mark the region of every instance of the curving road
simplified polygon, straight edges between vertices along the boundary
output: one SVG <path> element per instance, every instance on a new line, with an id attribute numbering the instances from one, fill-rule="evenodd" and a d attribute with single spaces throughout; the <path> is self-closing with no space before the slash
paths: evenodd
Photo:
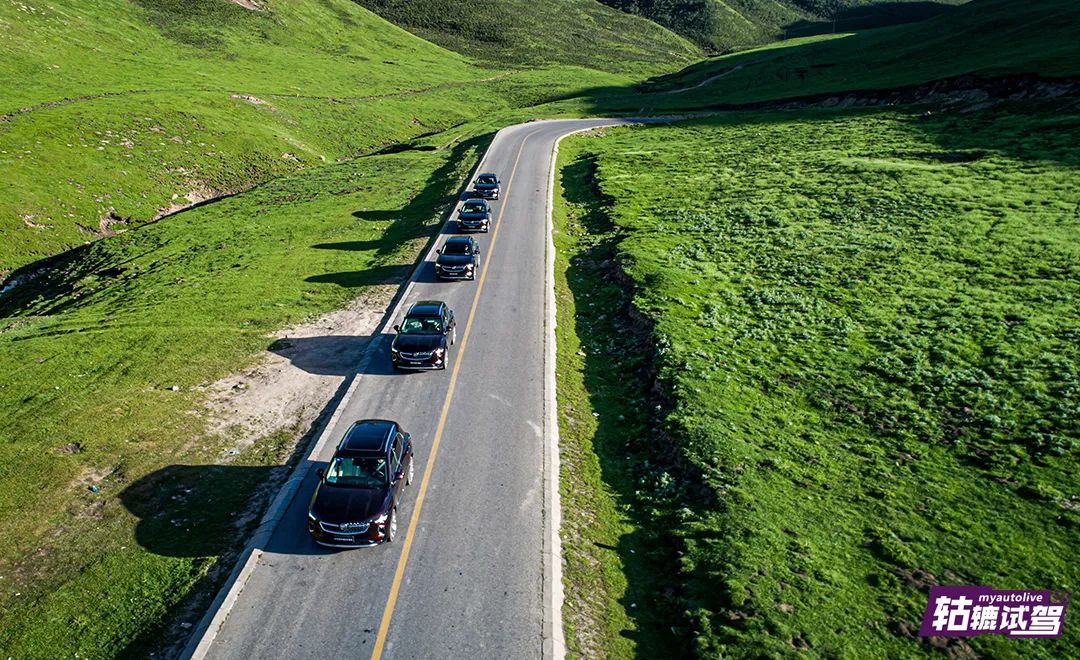
<path id="1" fill-rule="evenodd" d="M 526 123 L 500 130 L 478 170 L 499 172 L 503 183 L 503 199 L 492 203 L 495 220 L 491 233 L 476 235 L 482 247 L 482 271 L 476 282 L 435 282 L 431 253 L 419 265 L 401 301 L 382 326 L 392 327 L 408 304 L 419 299 L 445 299 L 458 319 L 458 339 L 447 371 L 394 374 L 388 357 L 389 334 L 375 338 L 357 369 L 357 376 L 310 456 L 296 471 L 296 491 L 280 498 L 221 598 L 225 602 L 207 617 L 184 655 L 215 658 L 385 657 L 390 658 L 468 657 L 525 659 L 561 655 L 558 608 L 560 563 L 552 560 L 552 526 L 558 523 L 556 474 L 550 469 L 553 414 L 546 396 L 554 396 L 547 312 L 550 306 L 548 211 L 553 148 L 561 136 L 585 128 L 629 122 L 618 120 L 569 120 Z M 314 467 L 328 460 L 348 424 L 364 417 L 392 418 L 413 434 L 419 477 L 406 493 L 398 542 L 376 548 L 335 551 L 318 548 L 306 533 L 306 508 L 315 485 Z"/>

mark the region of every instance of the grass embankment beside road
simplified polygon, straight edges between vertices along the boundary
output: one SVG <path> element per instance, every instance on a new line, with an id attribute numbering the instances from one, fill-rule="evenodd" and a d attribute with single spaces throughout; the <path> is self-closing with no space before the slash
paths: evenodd
<path id="1" fill-rule="evenodd" d="M 1072 556 L 1080 526 L 1076 474 L 1080 464 L 1080 265 L 1080 198 L 1075 188 L 1080 156 L 1073 137 L 1080 122 L 1074 100 L 1003 105 L 983 112 L 921 118 L 921 110 L 734 114 L 667 127 L 609 129 L 605 138 L 577 137 L 564 141 L 563 185 L 573 204 L 610 219 L 610 229 L 571 218 L 572 239 L 560 240 L 561 258 L 585 267 L 593 242 L 632 284 L 635 315 L 622 314 L 604 297 L 610 286 L 562 293 L 559 375 L 565 441 L 566 483 L 582 488 L 566 499 L 567 579 L 591 585 L 582 591 L 568 584 L 566 613 L 571 646 L 598 643 L 599 654 L 624 655 L 629 644 L 602 622 L 631 631 L 647 628 L 650 609 L 672 614 L 683 641 L 702 656 L 763 657 L 796 653 L 906 657 L 931 651 L 931 644 L 915 636 L 929 586 L 938 583 L 1074 590 L 1080 576 Z M 951 652 L 1001 657 L 1067 657 L 1078 642 L 1078 627 L 1068 624 L 1061 640 L 1015 640 L 994 636 L 934 643 Z M 604 370 L 635 354 L 626 327 L 639 327 L 651 325 L 658 386 L 647 402 Z M 656 534 L 675 543 L 679 560 L 640 568 L 640 541 Z M 660 444 L 642 416 L 655 405 L 670 406 Z M 596 186 L 589 201 L 580 202 L 590 166 L 595 162 Z M 637 587 L 654 596 L 651 603 L 628 597 Z M 671 593 L 650 587 L 668 580 Z M 579 623 L 592 620 L 602 636 Z M 599 458 L 586 456 L 591 441 Z"/>
<path id="2" fill-rule="evenodd" d="M 438 226 L 461 181 L 486 144 L 486 138 L 462 143 L 451 149 L 372 156 L 285 177 L 241 195 L 177 215 L 167 221 L 94 242 L 65 256 L 47 275 L 0 298 L 0 369 L 6 374 L 0 396 L 5 423 L 0 432 L 0 573 L 0 648 L 13 657 L 104 656 L 152 648 L 160 628 L 208 570 L 241 547 L 305 429 L 285 429 L 234 455 L 250 439 L 207 432 L 208 416 L 199 412 L 208 394 L 200 387 L 256 362 L 272 343 L 272 331 L 341 307 L 373 285 L 402 282 Z M 214 583 L 209 579 L 198 586 L 212 596 Z"/>
<path id="3" fill-rule="evenodd" d="M 565 140 L 557 164 L 559 193 L 554 198 L 555 277 L 557 309 L 557 392 L 560 445 L 560 487 L 565 520 L 561 531 L 567 608 L 563 611 L 570 654 L 577 657 L 671 656 L 682 643 L 672 626 L 680 626 L 671 616 L 671 607 L 679 607 L 663 569 L 674 557 L 673 541 L 664 531 L 671 513 L 650 506 L 649 495 L 670 486 L 650 467 L 655 455 L 653 419 L 659 415 L 650 402 L 651 333 L 646 324 L 626 318 L 631 295 L 613 265 L 620 233 L 609 219 L 605 202 L 592 189 L 593 162 L 581 152 L 582 140 Z"/>

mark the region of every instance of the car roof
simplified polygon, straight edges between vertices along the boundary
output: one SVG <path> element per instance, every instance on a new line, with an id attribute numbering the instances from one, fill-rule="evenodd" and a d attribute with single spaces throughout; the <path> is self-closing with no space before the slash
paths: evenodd
<path id="1" fill-rule="evenodd" d="M 477 178 L 483 177 L 487 177 L 489 176 L 498 179 L 497 175 L 495 173 L 489 172 L 483 172 L 485 173 L 480 173 Z"/>
<path id="2" fill-rule="evenodd" d="M 463 243 L 470 244 L 474 242 L 474 239 L 470 236 L 454 236 L 447 238 L 444 244 L 457 243 Z"/>
<path id="3" fill-rule="evenodd" d="M 338 445 L 338 453 L 348 455 L 381 455 L 385 453 L 391 440 L 398 429 L 398 424 L 392 420 L 372 419 L 355 421 Z"/>
<path id="4" fill-rule="evenodd" d="M 484 198 L 480 197 L 470 198 L 464 202 L 467 204 L 479 204 L 485 207 L 489 206 Z"/>
<path id="5" fill-rule="evenodd" d="M 441 312 L 441 308 L 444 303 L 442 301 L 426 300 L 422 300 L 414 303 L 409 309 L 406 316 L 438 316 Z"/>

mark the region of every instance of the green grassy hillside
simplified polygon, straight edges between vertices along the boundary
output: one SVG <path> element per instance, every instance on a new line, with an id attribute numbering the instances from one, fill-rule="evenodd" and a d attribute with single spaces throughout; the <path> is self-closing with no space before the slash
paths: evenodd
<path id="1" fill-rule="evenodd" d="M 630 13 L 646 17 L 683 35 L 710 51 L 722 52 L 784 38 L 800 37 L 839 31 L 853 31 L 921 20 L 947 11 L 965 0 L 669 0 L 599 0 L 603 3 Z"/>
<path id="2" fill-rule="evenodd" d="M 557 242 L 562 256 L 559 377 L 564 435 L 565 548 L 570 646 L 588 656 L 670 653 L 679 648 L 702 657 L 785 657 L 802 650 L 820 657 L 915 657 L 939 649 L 955 657 L 1074 657 L 1080 628 L 1067 623 L 1064 638 L 1034 642 L 990 636 L 948 642 L 915 637 L 930 584 L 1075 590 L 1080 571 L 1073 557 L 1080 527 L 1076 476 L 1080 458 L 1080 208 L 1077 98 L 1006 105 L 977 113 L 921 118 L 921 109 L 734 113 L 676 126 L 608 130 L 605 138 L 574 137 L 561 152 L 565 204 Z"/>
<path id="3" fill-rule="evenodd" d="M 7 239 L 0 247 L 0 274 L 96 238 L 144 223 L 177 204 L 244 189 L 273 177 L 363 153 L 506 108 L 528 105 L 600 84 L 626 84 L 634 78 L 579 67 L 545 71 L 509 72 L 480 68 L 377 17 L 350 0 L 271 0 L 264 11 L 251 11 L 227 0 L 110 2 L 103 0 L 75 0 L 62 4 L 0 3 L 0 173 L 8 192 L 0 202 L 0 227 Z M 641 74 L 669 70 L 687 61 L 693 50 L 669 34 L 664 37 L 682 52 L 675 58 L 660 50 L 633 68 Z M 622 70 L 621 53 L 591 62 Z M 647 39 L 634 47 L 649 52 Z M 610 30 L 610 44 L 620 38 Z"/>
<path id="4" fill-rule="evenodd" d="M 789 42 L 700 62 L 675 75 L 664 76 L 646 88 L 649 107 L 659 109 L 700 108 L 712 105 L 747 103 L 854 90 L 882 90 L 963 75 L 993 76 L 1027 74 L 1055 77 L 1080 75 L 1080 65 L 1073 28 L 1080 23 L 1080 5 L 1052 0 L 1033 0 L 1020 7 L 1008 0 L 974 0 L 949 13 L 923 22 L 851 34 Z"/>
<path id="5" fill-rule="evenodd" d="M 696 59 L 699 49 L 682 38 L 648 20 L 611 9 L 593 0 L 551 0 L 544 2 L 525 0 L 355 0 L 374 12 L 430 41 L 498 67 L 525 65 L 569 64 L 611 71 L 638 73 Z"/>

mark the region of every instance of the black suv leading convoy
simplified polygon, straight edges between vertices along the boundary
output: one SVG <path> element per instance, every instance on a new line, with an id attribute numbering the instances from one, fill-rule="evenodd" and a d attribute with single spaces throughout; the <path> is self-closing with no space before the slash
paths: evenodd
<path id="1" fill-rule="evenodd" d="M 328 467 L 316 470 L 320 480 L 309 506 L 308 530 L 318 544 L 334 547 L 355 547 L 395 541 L 398 529 L 398 508 L 405 486 L 413 481 L 414 471 L 413 447 L 410 434 L 404 432 L 396 422 L 387 420 L 362 420 L 353 423 L 340 442 Z"/>
<path id="2" fill-rule="evenodd" d="M 394 367 L 400 369 L 445 369 L 448 359 L 448 347 L 454 343 L 456 336 L 456 325 L 453 313 L 443 301 L 418 301 L 410 307 L 401 324 L 393 327 L 397 334 L 391 346 L 391 358 Z"/>

